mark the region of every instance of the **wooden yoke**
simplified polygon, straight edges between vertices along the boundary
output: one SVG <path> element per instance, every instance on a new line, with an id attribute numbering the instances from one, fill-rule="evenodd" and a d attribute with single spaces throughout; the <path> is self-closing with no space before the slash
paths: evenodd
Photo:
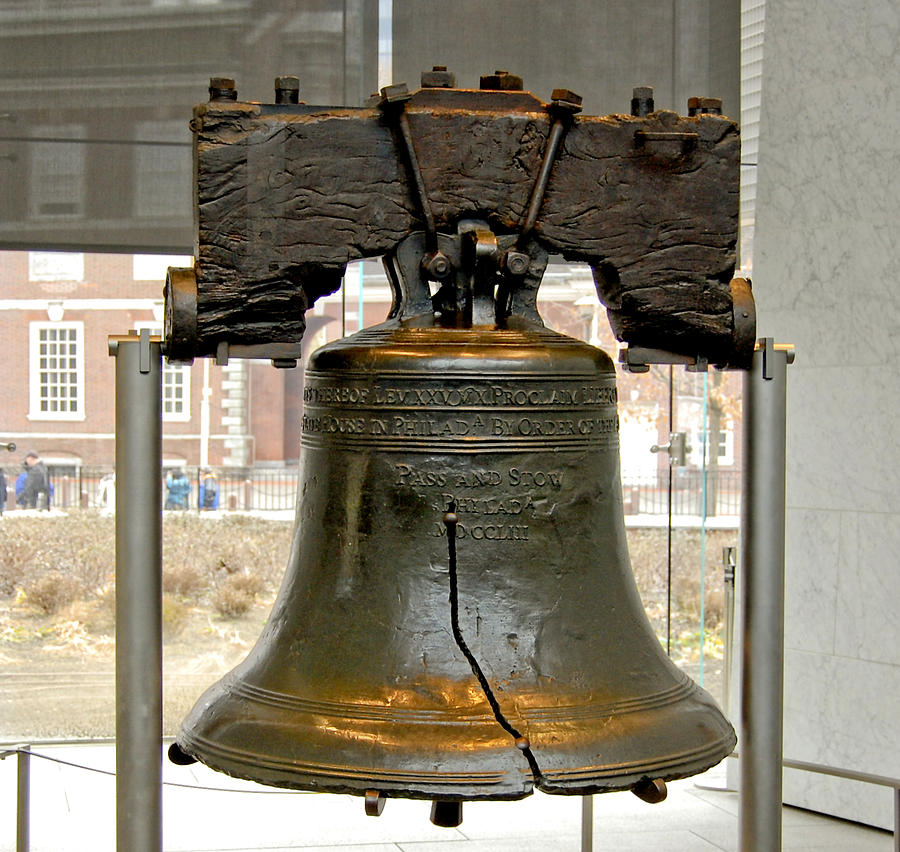
<path id="1" fill-rule="evenodd" d="M 565 113 L 565 92 L 556 92 L 550 105 L 525 92 L 423 88 L 410 94 L 400 87 L 388 87 L 380 104 L 362 108 L 250 103 L 220 98 L 196 107 L 192 124 L 195 142 L 197 238 L 195 271 L 171 270 L 167 285 L 167 345 L 170 358 L 214 355 L 225 341 L 233 354 L 284 356 L 298 349 L 305 326 L 304 313 L 316 299 L 338 289 L 349 260 L 391 254 L 410 234 L 441 235 L 456 235 L 460 222 L 477 219 L 506 242 L 508 265 L 536 251 L 588 263 L 617 338 L 631 344 L 702 358 L 719 366 L 747 366 L 755 337 L 751 296 L 745 282 L 733 286 L 738 213 L 740 139 L 736 123 L 715 113 L 685 117 L 666 110 L 643 115 L 577 116 L 577 105 Z M 555 156 L 545 163 L 554 126 L 564 121 Z M 543 168 L 545 175 L 543 194 L 533 201 Z"/>

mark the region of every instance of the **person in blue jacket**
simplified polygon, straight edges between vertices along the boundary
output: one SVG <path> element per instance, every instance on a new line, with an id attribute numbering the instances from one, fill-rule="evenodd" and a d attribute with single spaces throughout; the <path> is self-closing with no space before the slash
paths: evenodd
<path id="1" fill-rule="evenodd" d="M 183 510 L 189 509 L 189 500 L 191 487 L 190 482 L 182 469 L 178 468 L 169 471 L 166 476 L 165 482 L 167 490 L 167 496 L 164 509 Z"/>
<path id="2" fill-rule="evenodd" d="M 214 510 L 218 508 L 219 504 L 219 491 L 217 479 L 212 471 L 208 468 L 204 468 L 201 473 L 199 489 L 199 505 L 202 510 Z"/>

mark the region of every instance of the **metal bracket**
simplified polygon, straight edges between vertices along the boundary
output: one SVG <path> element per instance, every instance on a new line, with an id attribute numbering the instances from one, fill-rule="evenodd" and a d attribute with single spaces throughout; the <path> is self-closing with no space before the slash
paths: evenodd
<path id="1" fill-rule="evenodd" d="M 706 372 L 708 368 L 708 360 L 701 356 L 690 356 L 656 349 L 627 345 L 619 350 L 619 360 L 625 370 L 634 373 L 647 373 L 653 364 L 672 365 L 684 365 L 687 372 Z"/>
<path id="2" fill-rule="evenodd" d="M 527 241 L 536 224 L 538 215 L 549 180 L 551 170 L 555 162 L 562 142 L 568 128 L 577 113 L 581 111 L 582 97 L 568 90 L 558 89 L 552 92 L 552 104 L 548 107 L 553 120 L 539 171 L 529 199 L 527 210 L 514 248 L 514 252 L 522 252 Z"/>
<path id="3" fill-rule="evenodd" d="M 250 359 L 269 359 L 275 368 L 295 368 L 302 357 L 301 343 L 281 343 L 275 342 L 264 344 L 231 344 L 227 341 L 220 341 L 216 349 L 215 362 L 217 366 L 227 366 L 231 358 Z"/>
<path id="4" fill-rule="evenodd" d="M 665 445 L 653 445 L 650 449 L 651 453 L 667 452 L 669 456 L 669 461 L 670 467 L 682 467 L 686 466 L 686 456 L 692 450 L 691 446 L 687 444 L 687 434 L 684 432 L 671 432 L 669 443 Z"/>
<path id="5" fill-rule="evenodd" d="M 401 83 L 381 88 L 382 98 L 378 105 L 387 118 L 395 123 L 401 138 L 418 207 L 424 223 L 426 256 L 423 260 L 423 269 L 430 278 L 441 281 L 449 277 L 453 271 L 450 261 L 438 247 L 438 238 L 434 215 L 429 200 L 413 142 L 409 121 L 405 107 L 411 96 L 405 83 Z"/>
<path id="6" fill-rule="evenodd" d="M 143 374 L 149 373 L 151 369 L 150 336 L 150 330 L 146 328 L 140 330 L 139 345 L 139 372 Z"/>
<path id="7" fill-rule="evenodd" d="M 793 344 L 775 344 L 773 338 L 767 337 L 765 338 L 760 338 L 756 345 L 756 350 L 762 352 L 762 378 L 765 380 L 771 380 L 775 378 L 774 365 L 774 353 L 777 351 L 782 351 L 786 353 L 786 362 L 789 366 L 794 363 L 796 352 Z"/>

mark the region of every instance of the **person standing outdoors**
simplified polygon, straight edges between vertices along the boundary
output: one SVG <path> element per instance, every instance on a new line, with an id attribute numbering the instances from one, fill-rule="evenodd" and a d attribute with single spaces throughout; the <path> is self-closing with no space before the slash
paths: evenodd
<path id="1" fill-rule="evenodd" d="M 49 478 L 46 466 L 35 451 L 29 451 L 26 455 L 23 463 L 26 475 L 24 486 L 20 501 L 23 508 L 49 508 Z"/>

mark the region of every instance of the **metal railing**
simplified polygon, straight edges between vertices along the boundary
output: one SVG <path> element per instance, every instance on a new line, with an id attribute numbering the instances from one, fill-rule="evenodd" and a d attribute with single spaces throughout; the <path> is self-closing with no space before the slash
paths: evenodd
<path id="1" fill-rule="evenodd" d="M 703 512 L 702 500 L 705 492 L 707 517 L 740 515 L 742 471 L 720 469 L 713 472 L 707 471 L 705 490 L 702 469 L 678 468 L 673 471 L 672 494 L 672 515 L 702 516 Z M 631 478 L 625 470 L 623 476 L 623 491 L 626 514 L 666 515 L 668 511 L 668 471 L 660 471 L 656 476 Z"/>
<path id="2" fill-rule="evenodd" d="M 192 467 L 183 469 L 190 483 L 186 508 L 195 511 L 203 510 L 202 497 L 206 493 L 204 470 L 212 473 L 216 487 L 216 498 L 209 508 L 236 511 L 266 511 L 293 510 L 298 482 L 298 471 L 296 466 L 282 468 L 255 467 L 251 468 L 217 467 L 207 468 Z M 66 510 L 77 508 L 94 509 L 113 509 L 115 504 L 115 472 L 113 466 L 59 466 L 49 465 L 48 470 L 51 488 L 50 507 Z"/>
<path id="3" fill-rule="evenodd" d="M 220 467 L 206 468 L 214 474 L 218 496 L 214 508 L 233 511 L 276 511 L 293 509 L 298 485 L 298 466 L 293 464 L 287 467 Z M 114 470 L 112 466 L 77 466 L 66 467 L 49 465 L 49 475 L 52 488 L 51 505 L 55 508 L 112 508 L 114 501 Z M 661 472 L 655 476 L 630 477 L 626 470 L 623 474 L 623 494 L 626 514 L 665 515 L 668 510 L 668 472 Z M 740 511 L 741 472 L 729 468 L 706 473 L 706 516 L 738 516 Z M 694 469 L 678 469 L 673 477 L 672 514 L 678 516 L 701 516 L 704 490 L 703 471 Z M 202 511 L 201 498 L 203 477 L 201 467 L 185 468 L 190 484 L 188 509 Z"/>

